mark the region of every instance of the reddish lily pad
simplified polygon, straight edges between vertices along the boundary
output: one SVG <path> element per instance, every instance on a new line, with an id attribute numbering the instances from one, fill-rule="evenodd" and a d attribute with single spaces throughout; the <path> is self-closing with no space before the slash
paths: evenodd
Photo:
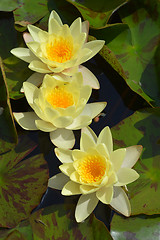
<path id="1" fill-rule="evenodd" d="M 146 216 L 142 215 L 134 217 L 126 218 L 115 214 L 112 220 L 111 227 L 111 234 L 114 240 L 159 240 L 160 226 L 160 216 L 154 217 L 156 216 Z"/>
<path id="2" fill-rule="evenodd" d="M 102 0 L 96 1 L 86 0 L 82 2 L 81 0 L 73 1 L 75 0 L 66 0 L 71 3 L 79 10 L 82 15 L 84 19 L 89 21 L 91 27 L 96 28 L 101 28 L 106 26 L 113 12 L 119 8 L 119 7 L 127 2 L 127 0 L 120 0 L 108 1 Z"/>
<path id="3" fill-rule="evenodd" d="M 21 136 L 19 140 L 19 144 L 12 150 L 4 154 L 0 155 L 0 206 L 0 227 L 13 227 L 17 225 L 20 221 L 27 218 L 30 214 L 33 209 L 39 204 L 43 194 L 46 190 L 47 186 L 48 174 L 48 170 L 47 165 L 42 155 L 40 154 L 30 157 L 22 161 L 21 160 L 27 157 L 27 155 L 35 149 L 36 145 L 31 139 L 26 136 Z"/>
<path id="4" fill-rule="evenodd" d="M 138 161 L 134 167 L 134 168 L 140 175 L 139 179 L 132 183 L 128 185 L 129 192 L 129 196 L 131 201 L 132 213 L 133 215 L 140 214 L 144 213 L 149 215 L 156 214 L 160 214 L 160 206 L 159 202 L 160 194 L 160 148 L 160 137 L 158 129 L 160 129 L 160 108 L 155 108 L 142 111 L 138 111 L 129 117 L 122 121 L 114 127 L 112 129 L 115 147 L 117 148 L 130 146 L 139 144 L 143 146 L 143 153 Z"/>

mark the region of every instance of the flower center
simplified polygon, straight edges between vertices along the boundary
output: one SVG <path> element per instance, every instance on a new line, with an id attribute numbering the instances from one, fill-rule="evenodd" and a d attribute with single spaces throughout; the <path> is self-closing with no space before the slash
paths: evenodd
<path id="1" fill-rule="evenodd" d="M 54 41 L 50 43 L 47 44 L 46 47 L 47 58 L 50 60 L 55 61 L 61 63 L 66 62 L 66 61 L 71 59 L 73 50 L 73 41 L 70 40 L 72 39 L 66 39 L 62 37 L 60 37 L 55 39 L 54 40 Z"/>
<path id="2" fill-rule="evenodd" d="M 66 108 L 73 105 L 74 103 L 73 95 L 66 90 L 65 91 L 64 87 L 58 87 L 58 86 L 54 88 L 49 95 L 48 94 L 47 100 L 54 108 L 58 107 L 62 108 Z"/>
<path id="3" fill-rule="evenodd" d="M 104 158 L 98 155 L 90 155 L 86 157 L 81 161 L 77 171 L 79 173 L 81 181 L 84 183 L 97 183 L 101 181 L 105 173 L 106 169 L 106 162 Z"/>

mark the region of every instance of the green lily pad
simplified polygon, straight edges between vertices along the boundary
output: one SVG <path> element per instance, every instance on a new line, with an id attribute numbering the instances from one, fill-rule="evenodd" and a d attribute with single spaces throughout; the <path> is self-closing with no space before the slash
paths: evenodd
<path id="1" fill-rule="evenodd" d="M 95 218 L 93 215 L 86 220 L 82 223 L 76 223 L 72 215 L 70 210 L 73 206 L 57 204 L 58 205 L 53 205 L 48 207 L 44 209 L 41 209 L 35 212 L 30 216 L 29 221 L 21 222 L 15 229 L 9 230 L 1 230 L 0 233 L 0 240 L 6 239 L 1 237 L 2 236 L 6 236 L 4 237 L 11 236 L 16 237 L 22 236 L 22 239 L 30 240 L 34 239 L 39 240 L 50 239 L 54 239 L 58 240 L 59 239 L 63 240 L 67 239 L 72 240 L 83 240 L 81 239 L 90 240 L 104 240 L 104 239 L 108 240 L 112 240 L 111 236 L 104 224 Z M 15 239 L 20 239 L 19 237 Z M 11 238 L 6 238 L 9 239 Z"/>
<path id="2" fill-rule="evenodd" d="M 89 21 L 91 27 L 96 28 L 101 28 L 106 26 L 113 12 L 119 8 L 122 5 L 128 1 L 126 0 L 117 0 L 111 1 L 101 0 L 97 1 L 87 0 L 83 1 L 79 0 L 76 1 L 72 0 L 66 0 L 71 3 L 79 10 L 82 15 L 84 19 Z"/>
<path id="3" fill-rule="evenodd" d="M 157 50 L 160 39 L 160 29 L 157 22 L 152 19 L 145 9 L 137 9 L 132 2 L 129 4 L 127 4 L 119 10 L 123 23 L 128 24 L 128 29 L 123 31 L 115 37 L 109 42 L 107 39 L 107 34 L 110 30 L 111 35 L 115 33 L 113 28 L 113 31 L 111 26 L 110 29 L 106 30 L 106 34 L 104 36 L 107 45 L 111 51 L 113 51 L 124 70 L 126 76 L 125 79 L 130 88 L 134 91 L 140 95 L 147 101 L 151 104 L 159 106 L 160 104 L 160 93 L 159 80 L 157 72 L 157 65 L 159 62 L 159 54 L 157 54 L 157 58 L 155 60 L 155 55 Z M 121 25 L 118 26 L 121 28 Z"/>
<path id="4" fill-rule="evenodd" d="M 20 4 L 19 4 L 17 0 L 1 0 L 0 3 L 0 11 L 12 11 L 18 7 L 19 7 Z"/>
<path id="5" fill-rule="evenodd" d="M 20 137 L 18 145 L 12 150 L 4 154 L 0 155 L 0 198 L 1 202 L 0 215 L 0 227 L 15 227 L 21 220 L 25 219 L 29 216 L 31 212 L 40 202 L 42 196 L 46 190 L 47 186 L 48 174 L 48 170 L 47 165 L 42 155 L 40 154 L 27 158 L 28 154 L 32 152 L 35 149 L 36 145 L 30 138 L 24 135 Z"/>
<path id="6" fill-rule="evenodd" d="M 142 215 L 134 217 L 126 218 L 119 216 L 115 214 L 112 220 L 111 227 L 111 234 L 114 240 L 159 240 L 160 226 L 160 216 L 154 217 L 156 216 L 146 216 Z"/>
<path id="7" fill-rule="evenodd" d="M 155 108 L 142 111 L 138 111 L 129 117 L 122 121 L 114 127 L 112 129 L 113 136 L 114 140 L 115 148 L 126 147 L 134 145 L 143 145 L 143 153 L 138 161 L 134 167 L 134 168 L 140 175 L 139 179 L 132 183 L 127 185 L 129 190 L 129 195 L 131 202 L 132 211 L 132 215 L 139 214 L 149 214 L 147 215 L 156 214 L 160 214 L 160 206 L 159 202 L 160 192 L 160 137 L 159 133 L 160 123 L 160 108 Z"/>
<path id="8" fill-rule="evenodd" d="M 47 0 L 36 0 L 32 1 L 28 0 L 22 0 L 21 3 L 20 7 L 15 10 L 14 12 L 15 24 L 18 24 L 22 26 L 27 26 L 28 24 L 32 24 L 36 22 L 46 15 L 48 11 L 47 4 Z"/>

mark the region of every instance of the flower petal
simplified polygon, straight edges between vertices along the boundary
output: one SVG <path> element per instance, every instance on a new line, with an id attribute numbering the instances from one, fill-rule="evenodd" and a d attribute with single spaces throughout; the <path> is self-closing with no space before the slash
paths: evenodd
<path id="1" fill-rule="evenodd" d="M 113 144 L 112 135 L 109 127 L 108 126 L 104 128 L 100 133 L 98 137 L 97 144 L 102 143 L 104 143 L 106 146 L 108 150 L 109 154 L 113 151 Z"/>
<path id="2" fill-rule="evenodd" d="M 96 146 L 95 142 L 94 142 L 91 137 L 86 134 L 82 132 L 80 142 L 80 149 L 85 152 L 89 151 L 88 150 L 88 149 L 93 148 L 97 147 Z"/>
<path id="3" fill-rule="evenodd" d="M 100 87 L 99 82 L 98 80 L 92 72 L 87 68 L 81 65 L 80 64 L 78 71 L 82 73 L 83 77 L 84 85 L 88 85 L 95 89 L 99 89 Z"/>
<path id="4" fill-rule="evenodd" d="M 72 155 L 72 150 L 57 148 L 54 149 L 54 150 L 57 157 L 62 163 L 72 163 L 73 162 Z"/>
<path id="5" fill-rule="evenodd" d="M 89 22 L 87 21 L 83 21 L 82 24 L 82 32 L 86 33 L 86 41 L 87 43 L 89 29 Z"/>
<path id="6" fill-rule="evenodd" d="M 81 194 L 80 188 L 80 184 L 73 182 L 74 181 L 70 181 L 68 182 L 67 182 L 63 188 L 61 193 L 63 193 L 61 194 L 67 196 L 72 195 Z"/>
<path id="7" fill-rule="evenodd" d="M 72 36 L 75 37 L 73 36 L 77 37 L 77 34 L 78 36 L 81 32 L 81 29 L 82 25 L 81 18 L 79 17 L 71 24 L 70 29 Z"/>
<path id="8" fill-rule="evenodd" d="M 37 72 L 34 73 L 25 81 L 28 82 L 38 87 L 42 82 L 44 77 L 44 74 L 40 73 L 35 73 Z M 24 92 L 24 88 L 22 87 L 20 91 L 23 92 Z"/>
<path id="9" fill-rule="evenodd" d="M 113 163 L 114 171 L 117 172 L 121 167 L 122 163 L 124 160 L 126 152 L 126 148 L 121 148 L 116 150 L 112 152 L 111 151 L 110 158 L 111 162 Z"/>
<path id="10" fill-rule="evenodd" d="M 142 152 L 143 148 L 141 145 L 134 145 L 136 146 L 127 147 L 126 150 L 126 154 L 123 162 L 121 167 L 132 168 L 135 164 L 139 158 Z"/>
<path id="11" fill-rule="evenodd" d="M 127 217 L 130 216 L 131 212 L 131 208 L 129 200 L 126 194 L 122 188 L 120 187 L 114 187 L 114 193 L 113 198 L 110 204 L 115 210 L 124 215 Z"/>
<path id="12" fill-rule="evenodd" d="M 48 25 L 50 25 L 51 20 L 54 19 L 60 24 L 58 25 L 61 25 L 62 27 L 63 24 L 59 16 L 56 11 L 53 10 L 50 15 L 49 17 L 49 21 Z"/>
<path id="13" fill-rule="evenodd" d="M 89 125 L 92 121 L 92 119 L 88 116 L 82 116 L 80 115 L 74 119 L 72 123 L 73 124 L 71 124 L 65 128 L 68 128 L 66 129 L 76 130 L 80 129 Z"/>
<path id="14" fill-rule="evenodd" d="M 90 193 L 92 194 L 82 195 L 81 195 L 78 201 L 75 212 L 75 217 L 77 222 L 81 222 L 87 218 L 93 211 L 97 205 L 99 200 L 97 199 L 99 198 L 97 198 L 95 193 Z"/>
<path id="15" fill-rule="evenodd" d="M 33 103 L 34 98 L 34 94 L 37 89 L 38 88 L 34 85 L 28 82 L 24 82 L 23 85 L 24 92 L 27 100 L 30 106 L 32 107 L 34 102 Z"/>
<path id="16" fill-rule="evenodd" d="M 30 33 L 26 32 L 23 33 L 23 38 L 25 42 L 26 43 L 34 41 Z"/>
<path id="17" fill-rule="evenodd" d="M 49 132 L 53 131 L 57 129 L 52 123 L 41 120 L 35 120 L 35 123 L 38 129 L 45 132 Z"/>
<path id="18" fill-rule="evenodd" d="M 105 144 L 103 143 L 101 143 L 97 145 L 96 150 L 107 159 L 110 159 L 109 153 L 107 148 Z"/>
<path id="19" fill-rule="evenodd" d="M 50 21 L 48 26 L 49 26 L 48 30 L 49 34 L 55 34 L 55 35 L 59 33 L 61 30 L 61 25 L 57 22 L 58 21 L 52 18 Z"/>
<path id="20" fill-rule="evenodd" d="M 34 60 L 29 64 L 28 68 L 29 67 L 31 70 L 41 73 L 51 73 L 51 71 L 47 66 L 46 64 L 41 62 L 42 61 Z"/>
<path id="21" fill-rule="evenodd" d="M 100 188 L 96 193 L 97 198 L 103 203 L 106 204 L 110 204 L 111 200 L 112 202 L 113 194 L 113 188 L 112 186 L 108 187 L 104 186 L 105 187 Z"/>
<path id="22" fill-rule="evenodd" d="M 80 185 L 80 189 L 82 194 L 89 194 L 94 192 L 97 191 L 97 187 L 93 186 L 85 185 Z"/>
<path id="23" fill-rule="evenodd" d="M 82 134 L 84 132 L 86 134 L 91 138 L 92 138 L 92 139 L 96 144 L 97 140 L 97 137 L 93 130 L 88 126 L 89 127 L 86 127 L 82 129 Z"/>
<path id="24" fill-rule="evenodd" d="M 84 158 L 86 155 L 86 153 L 78 149 L 73 149 L 72 152 L 72 156 L 74 160 L 74 161 Z"/>
<path id="25" fill-rule="evenodd" d="M 73 132 L 73 131 L 66 129 L 62 128 L 64 129 L 58 129 L 50 133 L 50 138 L 53 144 L 58 147 L 66 149 L 69 149 L 73 147 L 75 143 L 75 138 Z"/>
<path id="26" fill-rule="evenodd" d="M 33 25 L 29 24 L 27 26 L 28 30 L 30 33 L 32 37 L 35 42 L 39 42 L 39 38 L 38 33 L 43 30 L 41 30 L 41 29 Z"/>
<path id="27" fill-rule="evenodd" d="M 60 190 L 62 190 L 62 189 L 67 182 L 69 181 L 69 177 L 62 173 L 60 173 L 50 178 L 48 182 L 48 187 Z"/>
<path id="28" fill-rule="evenodd" d="M 98 115 L 103 109 L 104 111 L 105 106 L 106 108 L 107 103 L 105 102 L 96 102 L 94 103 L 90 103 L 86 104 L 86 105 L 82 113 L 80 114 L 83 115 L 90 116 L 92 119 Z"/>
<path id="29" fill-rule="evenodd" d="M 72 163 L 65 163 L 61 165 L 60 164 L 59 168 L 65 175 L 70 176 L 75 170 Z"/>
<path id="30" fill-rule="evenodd" d="M 73 117 L 69 116 L 60 116 L 56 118 L 55 118 L 53 122 L 56 127 L 59 128 L 64 128 L 71 124 L 72 124 L 73 120 Z"/>
<path id="31" fill-rule="evenodd" d="M 13 114 L 16 120 L 21 127 L 26 130 L 38 130 L 37 126 L 35 124 L 35 120 L 38 120 L 39 119 L 37 115 L 33 112 L 28 112 L 16 113 L 14 112 Z"/>
<path id="32" fill-rule="evenodd" d="M 139 174 L 133 169 L 127 168 L 122 168 L 117 172 L 118 182 L 114 185 L 117 186 L 123 186 L 128 184 L 134 181 L 139 178 Z"/>
<path id="33" fill-rule="evenodd" d="M 84 48 L 90 49 L 92 52 L 90 56 L 86 61 L 90 59 L 94 56 L 101 50 L 105 43 L 105 41 L 103 40 L 95 40 L 88 42 L 84 44 Z"/>
<path id="34" fill-rule="evenodd" d="M 17 57 L 28 63 L 30 63 L 32 61 L 37 59 L 37 57 L 29 50 L 31 49 L 25 48 L 17 47 L 19 48 L 15 48 L 11 50 L 11 53 Z"/>

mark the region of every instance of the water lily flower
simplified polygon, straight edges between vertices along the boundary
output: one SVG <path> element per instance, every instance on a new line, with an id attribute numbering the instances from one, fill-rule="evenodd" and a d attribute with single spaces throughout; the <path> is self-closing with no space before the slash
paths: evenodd
<path id="1" fill-rule="evenodd" d="M 75 142 L 74 134 L 72 130 L 77 130 L 89 125 L 94 117 L 98 115 L 106 106 L 106 102 L 87 103 L 92 91 L 91 86 L 83 85 L 83 79 L 82 74 L 79 72 L 70 77 L 71 76 L 62 77 L 59 75 L 52 76 L 46 74 L 42 84 L 39 88 L 32 84 L 33 83 L 25 82 L 23 83 L 24 93 L 29 104 L 34 111 L 18 113 L 14 113 L 15 118 L 21 127 L 27 130 L 39 130 L 50 133 L 50 138 L 53 143 L 57 146 L 63 148 L 72 148 Z M 71 78 L 69 82 L 67 78 Z"/>
<path id="2" fill-rule="evenodd" d="M 130 216 L 131 212 L 130 202 L 123 188 L 128 184 L 136 180 L 140 175 L 133 169 L 131 169 L 137 161 L 140 156 L 143 147 L 139 145 L 113 150 L 113 144 L 111 132 L 108 126 L 101 131 L 98 137 L 95 134 L 89 127 L 83 129 L 80 141 L 80 150 L 76 149 L 72 150 L 65 150 L 60 148 L 56 148 L 55 151 L 57 157 L 63 164 L 59 167 L 62 172 L 54 176 L 49 179 L 49 187 L 61 190 L 62 195 L 68 196 L 70 195 L 81 194 L 76 207 L 75 216 L 77 222 L 81 222 L 89 216 L 95 208 L 99 200 L 104 204 L 108 204 L 117 211 L 126 216 Z"/>
<path id="3" fill-rule="evenodd" d="M 80 17 L 73 22 L 70 27 L 66 24 L 63 24 L 58 14 L 54 11 L 52 11 L 49 18 L 48 27 L 48 32 L 44 31 L 37 27 L 33 25 L 27 25 L 30 35 L 26 34 L 24 36 L 25 41 L 28 48 L 23 48 L 19 47 L 11 50 L 12 54 L 29 63 L 29 68 L 34 71 L 40 73 L 46 74 L 47 73 L 58 73 L 63 72 L 63 74 L 71 75 L 79 70 L 79 65 L 87 61 L 97 54 L 104 45 L 104 40 L 96 40 L 89 42 L 87 42 L 89 27 L 87 21 L 82 22 Z M 98 89 L 97 80 L 91 78 L 93 87 L 96 85 Z M 82 66 L 80 70 L 84 69 L 84 73 L 91 74 L 91 72 Z"/>

